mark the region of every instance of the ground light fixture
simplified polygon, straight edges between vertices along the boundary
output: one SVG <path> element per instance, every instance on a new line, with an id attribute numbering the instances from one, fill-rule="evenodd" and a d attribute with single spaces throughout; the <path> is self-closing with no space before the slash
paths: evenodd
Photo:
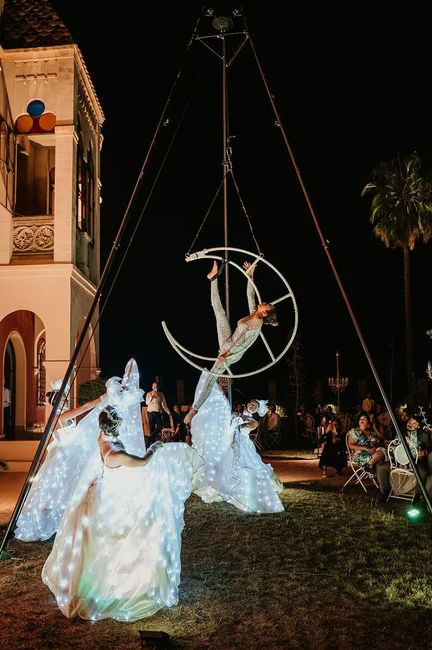
<path id="1" fill-rule="evenodd" d="M 424 515 L 424 511 L 422 507 L 417 504 L 412 504 L 405 510 L 405 515 L 408 519 L 412 521 L 416 521 L 420 520 L 423 516 Z"/>

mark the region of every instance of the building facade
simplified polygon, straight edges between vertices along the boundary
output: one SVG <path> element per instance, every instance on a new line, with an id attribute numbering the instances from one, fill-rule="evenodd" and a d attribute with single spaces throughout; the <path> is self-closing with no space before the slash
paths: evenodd
<path id="1" fill-rule="evenodd" d="M 80 51 L 69 32 L 47 0 L 38 1 L 6 0 L 0 8 L 0 237 L 0 394 L 3 406 L 0 416 L 0 431 L 8 439 L 14 439 L 17 432 L 43 426 L 47 417 L 45 394 L 53 381 L 63 378 L 96 291 L 100 269 L 100 172 L 101 128 L 104 116 Z M 72 394 L 72 401 L 76 399 L 76 388 L 80 383 L 98 377 L 98 337 L 90 325 L 84 349 L 84 359 L 78 359 L 77 378 Z"/>

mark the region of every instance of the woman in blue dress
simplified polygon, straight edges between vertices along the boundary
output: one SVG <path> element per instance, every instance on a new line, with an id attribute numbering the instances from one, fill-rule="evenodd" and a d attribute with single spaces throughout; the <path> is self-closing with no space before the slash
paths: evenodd
<path id="1" fill-rule="evenodd" d="M 384 450 L 377 446 L 376 433 L 371 427 L 369 419 L 365 413 L 359 416 L 358 425 L 350 430 L 347 435 L 348 444 L 351 454 L 351 460 L 368 470 L 374 471 L 376 465 L 385 460 Z"/>

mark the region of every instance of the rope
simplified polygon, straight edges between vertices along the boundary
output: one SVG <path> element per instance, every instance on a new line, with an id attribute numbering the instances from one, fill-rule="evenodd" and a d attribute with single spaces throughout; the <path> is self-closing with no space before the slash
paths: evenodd
<path id="1" fill-rule="evenodd" d="M 247 221 L 250 231 L 258 253 L 261 257 L 263 256 L 253 229 L 251 221 L 249 216 L 244 202 L 241 196 L 238 184 L 236 180 L 232 166 L 231 160 L 229 157 L 231 175 L 233 182 L 235 188 L 237 193 L 240 204 Z"/>
<path id="2" fill-rule="evenodd" d="M 190 246 L 186 254 L 189 255 L 195 244 L 209 215 L 216 200 L 222 188 L 228 173 L 230 173 L 228 169 L 224 174 L 222 179 L 207 210 L 204 217 Z"/>

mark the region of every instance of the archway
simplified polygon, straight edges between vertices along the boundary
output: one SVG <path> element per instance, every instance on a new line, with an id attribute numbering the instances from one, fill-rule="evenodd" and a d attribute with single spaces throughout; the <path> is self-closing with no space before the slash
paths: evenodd
<path id="1" fill-rule="evenodd" d="M 26 425 L 26 411 L 27 367 L 25 347 L 22 337 L 18 332 L 14 330 L 10 334 L 6 343 L 3 364 L 3 370 L 6 386 L 8 379 L 10 383 L 11 401 L 9 420 L 10 425 L 13 426 L 13 430 L 8 433 L 9 439 L 14 438 L 16 428 L 24 429 Z"/>
<path id="2" fill-rule="evenodd" d="M 16 380 L 16 361 L 14 347 L 11 341 L 9 340 L 5 349 L 4 366 L 3 376 L 4 380 L 3 387 L 3 432 L 6 440 L 13 439 L 15 434 L 15 414 Z"/>

